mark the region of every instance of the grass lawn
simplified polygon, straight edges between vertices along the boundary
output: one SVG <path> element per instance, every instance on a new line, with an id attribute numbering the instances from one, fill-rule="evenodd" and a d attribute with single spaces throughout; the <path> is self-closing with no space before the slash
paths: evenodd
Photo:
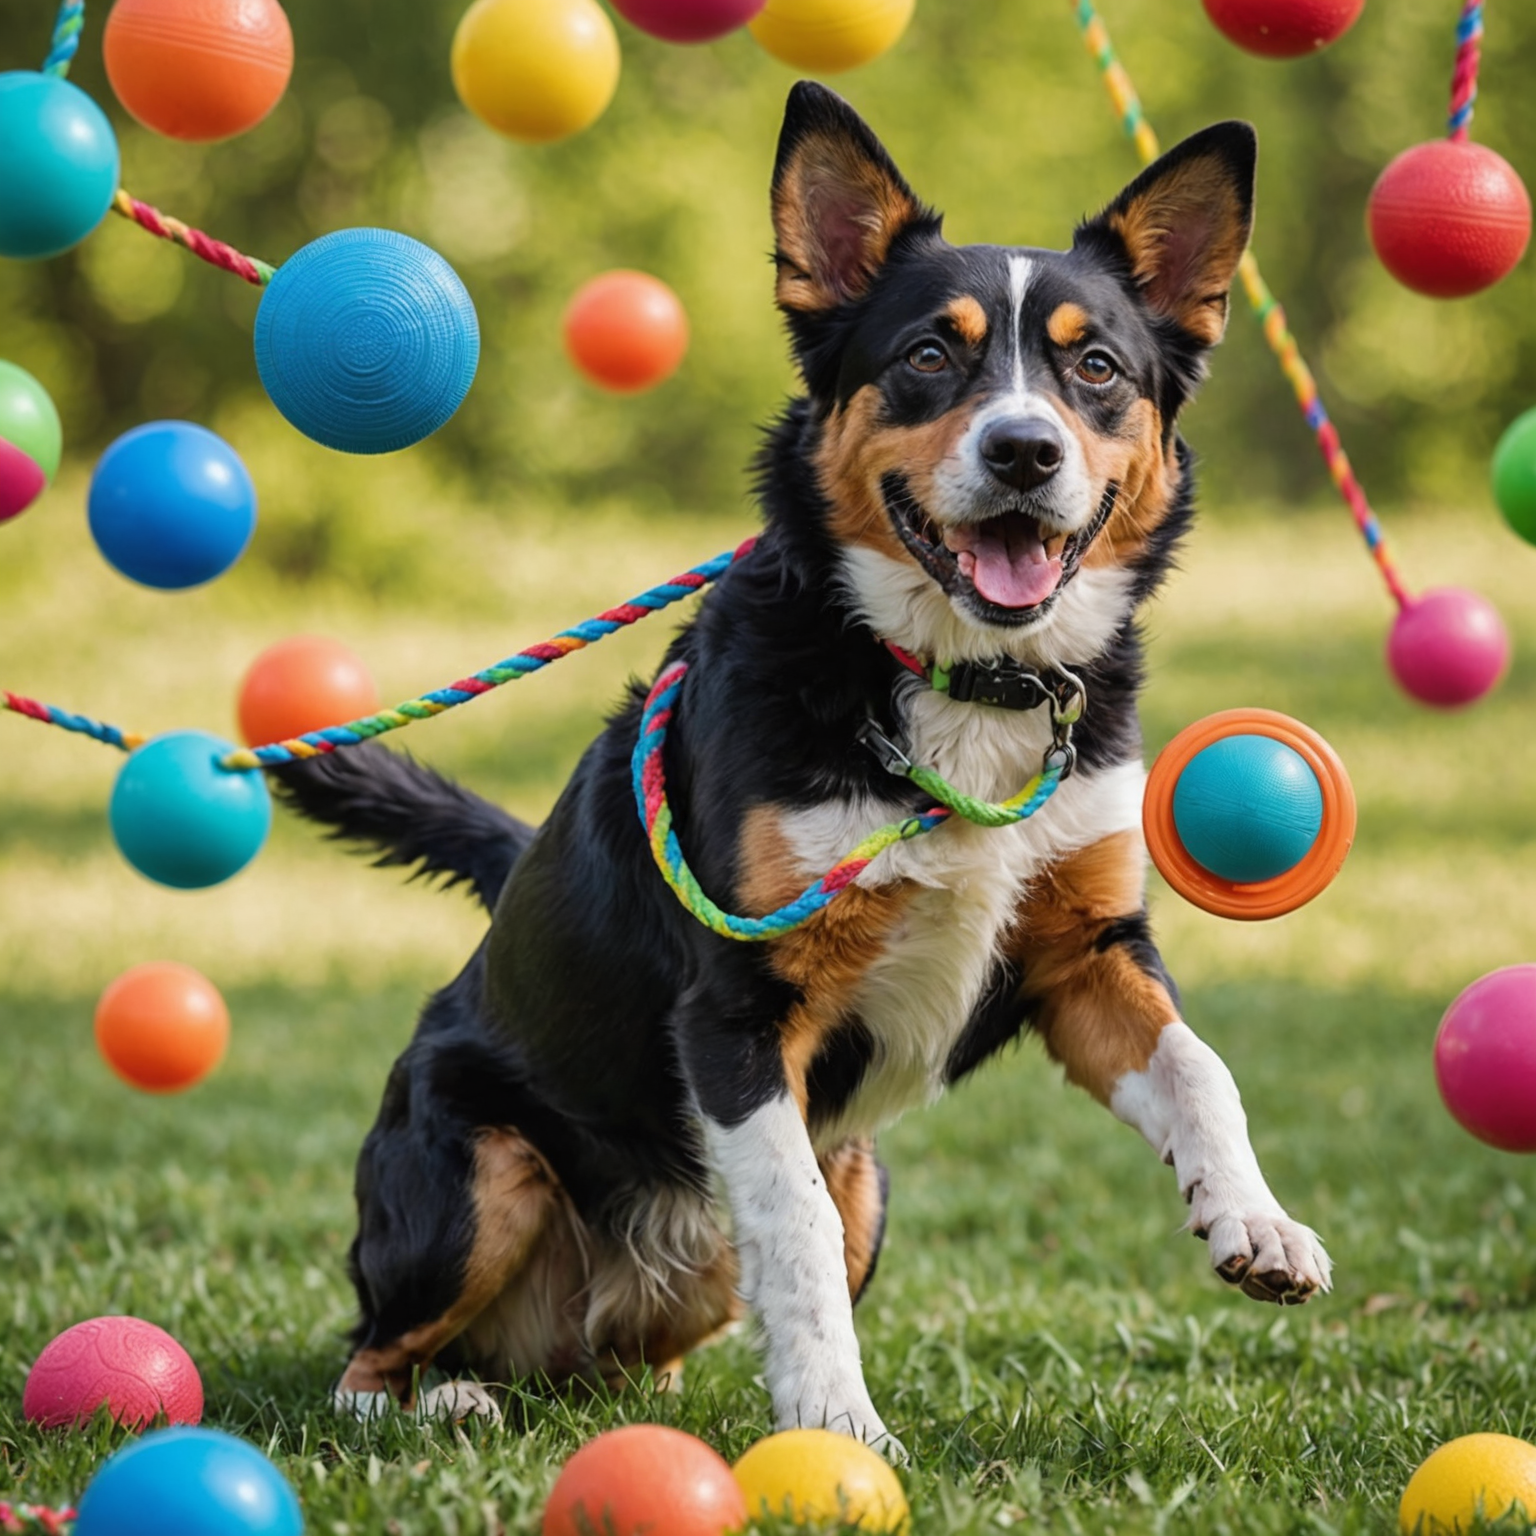
<path id="1" fill-rule="evenodd" d="M 1286 511 L 1203 527 L 1170 594 L 1153 615 L 1154 673 L 1145 720 L 1153 747 L 1197 715 L 1245 702 L 1297 713 L 1328 735 L 1350 766 L 1361 801 L 1360 839 L 1340 879 L 1310 909 L 1270 925 L 1223 924 L 1158 891 L 1155 917 L 1192 1024 L 1222 1051 L 1244 1091 L 1261 1159 L 1280 1198 L 1326 1237 L 1337 1267 L 1336 1292 L 1299 1310 L 1268 1309 L 1222 1288 L 1189 1235 L 1171 1176 L 1133 1134 L 1071 1090 L 1030 1043 L 882 1141 L 894 1184 L 888 1249 L 859 1321 L 874 1398 L 914 1455 L 906 1475 L 917 1536 L 1030 1528 L 1069 1532 L 1390 1532 L 1407 1474 L 1442 1439 L 1479 1429 L 1536 1436 L 1536 1194 L 1528 1164 L 1473 1143 L 1439 1107 L 1428 1050 L 1441 1011 L 1456 991 L 1492 966 L 1536 958 L 1536 779 L 1526 758 L 1536 686 L 1531 553 L 1493 529 L 1487 512 L 1403 518 L 1398 531 L 1409 576 L 1477 585 L 1503 604 L 1523 657 L 1496 700 L 1463 717 L 1431 716 L 1395 698 L 1379 660 L 1387 609 L 1343 514 Z M 343 1273 L 353 1158 L 422 994 L 454 972 L 481 926 L 467 901 L 400 885 L 284 822 L 258 865 L 227 887 L 195 897 L 154 889 L 118 865 L 102 814 L 116 758 L 107 749 L 8 716 L 0 719 L 0 1010 L 7 1114 L 0 1140 L 0 1499 L 73 1500 L 122 1433 L 40 1434 L 21 1422 L 21 1388 L 29 1363 L 51 1335 L 87 1315 L 129 1311 L 172 1330 L 202 1367 L 207 1420 L 263 1446 L 296 1484 L 312 1533 L 529 1533 L 562 1457 L 601 1427 L 650 1417 L 682 1425 L 734 1457 L 771 1426 L 750 1340 L 739 1336 L 694 1358 L 682 1398 L 526 1395 L 507 1429 L 338 1420 L 327 1406 L 353 1304 Z M 402 697 L 488 662 L 733 542 L 747 523 L 462 515 L 477 553 L 471 580 L 439 597 L 272 585 L 253 571 L 178 599 L 130 590 L 83 553 L 67 485 L 0 573 L 0 685 L 143 729 L 230 726 L 230 680 L 259 645 L 297 629 L 339 634 L 371 658 L 387 697 Z M 443 721 L 411 730 L 409 747 L 528 815 L 545 807 L 626 671 L 652 665 L 666 619 Z M 154 1101 L 111 1079 L 90 1043 L 93 998 L 128 963 L 182 958 L 225 988 L 236 1027 L 220 1073 L 188 1096 Z"/>

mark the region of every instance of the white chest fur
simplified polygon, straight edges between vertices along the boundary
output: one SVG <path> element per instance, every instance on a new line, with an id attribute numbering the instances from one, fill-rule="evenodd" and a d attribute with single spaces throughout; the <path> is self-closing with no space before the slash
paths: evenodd
<path id="1" fill-rule="evenodd" d="M 1144 775 L 1140 762 L 1093 773 L 1081 771 L 1068 780 L 1035 817 L 1005 829 L 988 829 L 954 819 L 928 835 L 887 849 L 860 877 L 859 884 L 876 887 L 904 880 L 917 888 L 887 946 L 866 971 L 854 1007 L 873 1040 L 874 1058 L 857 1093 L 833 1123 L 818 1128 L 818 1146 L 831 1146 L 851 1135 L 872 1133 L 913 1105 L 933 1100 L 943 1089 L 945 1064 L 984 988 L 1003 936 L 1029 879 L 1061 855 L 1138 824 Z M 1045 711 L 1015 712 L 955 703 L 929 691 L 912 691 L 905 720 L 911 754 L 963 791 L 997 801 L 1016 792 L 1037 770 L 1050 737 Z M 829 867 L 871 830 L 901 814 L 889 801 L 835 801 L 788 817 L 783 826 L 808 879 Z"/>

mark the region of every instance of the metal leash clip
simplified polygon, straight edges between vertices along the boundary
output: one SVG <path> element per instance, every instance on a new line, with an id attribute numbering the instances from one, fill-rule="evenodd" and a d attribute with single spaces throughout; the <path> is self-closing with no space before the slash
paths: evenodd
<path id="1" fill-rule="evenodd" d="M 1080 678 L 1063 668 L 1055 668 L 1056 683 L 1048 691 L 1052 728 L 1052 745 L 1043 762 L 1046 768 L 1059 767 L 1061 780 L 1068 778 L 1076 767 L 1077 751 L 1071 740 L 1073 727 L 1081 720 L 1087 705 L 1086 689 Z"/>

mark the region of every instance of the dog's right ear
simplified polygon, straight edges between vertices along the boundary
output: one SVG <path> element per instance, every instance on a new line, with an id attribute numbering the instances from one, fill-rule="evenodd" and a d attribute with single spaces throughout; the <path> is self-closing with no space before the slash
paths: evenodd
<path id="1" fill-rule="evenodd" d="M 777 303 L 792 318 L 822 315 L 864 295 L 899 235 L 917 224 L 937 225 L 937 218 L 917 199 L 870 128 L 843 99 L 819 84 L 800 81 L 789 94 L 772 181 L 772 209 L 776 235 Z"/>

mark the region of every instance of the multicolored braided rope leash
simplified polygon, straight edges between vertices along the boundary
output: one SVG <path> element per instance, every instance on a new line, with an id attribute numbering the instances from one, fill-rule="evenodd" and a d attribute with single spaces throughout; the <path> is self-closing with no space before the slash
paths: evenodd
<path id="1" fill-rule="evenodd" d="M 61 1536 L 77 1517 L 74 1508 L 53 1508 L 29 1504 L 11 1504 L 0 1500 L 0 1531 L 9 1536 Z"/>
<path id="2" fill-rule="evenodd" d="M 1412 597 L 1388 551 L 1382 529 L 1324 405 L 1314 377 L 1288 325 L 1285 312 L 1268 287 L 1251 250 L 1242 257 L 1239 273 L 1247 298 L 1286 377 L 1338 491 L 1345 502 L 1391 596 L 1401 611 L 1411 605 Z M 1123 128 L 1144 166 L 1158 157 L 1159 145 L 1130 77 L 1116 55 L 1108 33 L 1091 0 L 1070 0 L 1086 47 L 1096 63 Z M 1476 38 L 1481 36 L 1481 0 L 1467 0 L 1458 37 L 1467 39 L 1458 56 L 1452 115 L 1453 137 L 1458 110 L 1469 123 L 1476 92 Z M 1467 17 L 1476 11 L 1475 35 Z"/>
<path id="3" fill-rule="evenodd" d="M 864 739 L 889 771 L 917 785 L 939 803 L 875 831 L 788 905 L 757 918 L 727 914 L 704 893 L 681 852 L 666 794 L 662 753 L 687 666 L 678 662 L 661 672 L 646 702 L 631 765 L 636 802 L 657 867 L 686 909 L 713 932 L 732 939 L 765 942 L 804 925 L 846 889 L 879 853 L 893 844 L 930 832 L 955 815 L 982 827 L 1004 827 L 1028 818 L 1042 807 L 1072 770 L 1071 732 L 1086 704 L 1080 684 L 1064 699 L 1051 698 L 1053 739 L 1039 771 L 1015 796 L 998 804 L 962 794 L 932 769 L 914 763 L 871 727 Z M 642 594 L 466 678 L 374 714 L 285 741 L 231 752 L 219 759 L 219 766 L 231 772 L 248 772 L 332 753 L 444 712 L 537 671 L 703 589 L 754 548 L 756 537 Z M 150 738 L 10 691 L 0 691 L 0 708 L 131 753 Z"/>

